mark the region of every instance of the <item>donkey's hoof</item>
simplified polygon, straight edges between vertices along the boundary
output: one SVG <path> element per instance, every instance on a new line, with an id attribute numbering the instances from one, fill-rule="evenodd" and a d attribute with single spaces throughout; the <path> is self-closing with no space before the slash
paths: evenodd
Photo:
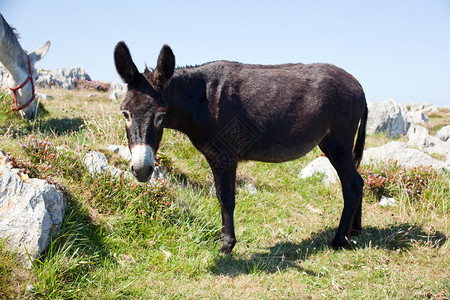
<path id="1" fill-rule="evenodd" d="M 236 239 L 233 237 L 225 235 L 221 235 L 221 237 L 223 240 L 223 245 L 220 251 L 226 254 L 231 254 L 232 250 L 236 243 Z"/>
<path id="2" fill-rule="evenodd" d="M 331 247 L 336 250 L 349 247 L 350 245 L 349 241 L 346 239 L 342 240 L 338 239 L 335 238 L 330 244 Z"/>
<path id="3" fill-rule="evenodd" d="M 358 236 L 362 233 L 362 229 L 360 228 L 358 229 L 352 229 L 350 234 L 352 235 L 350 236 Z"/>
<path id="4" fill-rule="evenodd" d="M 225 254 L 230 255 L 232 251 L 232 247 L 230 247 L 227 245 L 223 245 L 220 251 Z"/>

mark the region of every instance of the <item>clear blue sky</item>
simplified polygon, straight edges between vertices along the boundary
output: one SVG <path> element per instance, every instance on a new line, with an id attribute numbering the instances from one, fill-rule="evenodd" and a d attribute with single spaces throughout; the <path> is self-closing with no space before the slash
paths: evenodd
<path id="1" fill-rule="evenodd" d="M 75 1 L 55 0 L 0 0 L 0 12 L 9 23 L 16 27 L 22 37 L 20 41 L 25 50 L 32 51 L 49 39 L 52 43 L 50 50 L 37 67 L 48 69 L 79 66 L 84 68 L 93 80 L 120 81 L 113 64 L 113 49 L 118 41 L 123 40 L 128 44 L 135 62 L 141 71 L 145 63 L 154 68 L 161 45 L 166 43 L 171 46 L 175 54 L 178 66 L 201 64 L 210 61 L 224 59 L 248 63 L 271 64 L 291 62 L 328 62 L 343 68 L 355 76 L 361 83 L 368 98 L 379 102 L 391 97 L 400 103 L 429 101 L 437 105 L 450 105 L 450 0 L 430 0 L 324 1 L 282 1 L 233 1 L 178 1 L 174 0 L 146 1 L 142 0 L 110 1 L 80 0 Z"/>

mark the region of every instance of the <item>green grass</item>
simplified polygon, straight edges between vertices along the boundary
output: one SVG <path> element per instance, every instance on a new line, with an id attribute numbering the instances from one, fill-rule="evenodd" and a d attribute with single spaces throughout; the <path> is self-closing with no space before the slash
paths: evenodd
<path id="1" fill-rule="evenodd" d="M 363 205 L 363 234 L 352 239 L 352 248 L 336 251 L 328 247 L 338 224 L 343 205 L 340 185 L 323 186 L 318 178 L 303 180 L 298 178 L 299 171 L 321 152 L 317 149 L 296 161 L 280 164 L 244 162 L 238 167 L 235 224 L 238 243 L 230 256 L 219 253 L 221 242 L 219 238 L 221 223 L 220 208 L 213 191 L 213 180 L 206 161 L 193 147 L 185 135 L 166 129 L 160 150 L 160 162 L 171 170 L 168 182 L 142 184 L 104 176 L 90 178 L 80 160 L 87 150 L 103 150 L 109 144 L 126 144 L 124 124 L 117 104 L 110 102 L 105 93 L 95 92 L 48 90 L 56 99 L 44 101 L 42 113 L 36 121 L 26 122 L 8 112 L 2 115 L 0 126 L 0 146 L 14 157 L 17 165 L 28 170 L 31 176 L 54 181 L 67 197 L 69 205 L 61 231 L 53 240 L 43 256 L 28 269 L 22 266 L 14 253 L 0 244 L 0 298 L 71 299 L 77 298 L 120 299 L 182 299 L 186 298 L 231 299 L 329 298 L 360 299 L 427 298 L 450 293 L 449 223 L 450 175 L 423 171 L 421 175 L 429 180 L 419 193 L 410 193 L 404 182 L 391 180 L 384 190 L 398 199 L 399 206 L 384 209 L 378 206 L 376 192 L 367 189 Z M 401 171 L 394 166 L 388 164 L 362 168 L 365 177 L 376 172 L 388 177 Z M 370 136 L 369 145 L 376 145 L 388 139 L 382 136 Z M 108 158 L 120 167 L 127 167 L 115 154 L 108 153 Z M 250 194 L 244 187 L 247 182 L 257 186 L 257 194 Z M 4 106 L 9 97 L 0 95 L 0 107 Z"/>

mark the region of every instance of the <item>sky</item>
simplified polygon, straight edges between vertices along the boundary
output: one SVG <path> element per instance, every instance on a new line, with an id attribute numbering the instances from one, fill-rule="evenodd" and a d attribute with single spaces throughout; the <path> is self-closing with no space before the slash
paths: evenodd
<path id="1" fill-rule="evenodd" d="M 113 58 L 114 46 L 121 40 L 125 41 L 130 49 L 134 61 L 142 72 L 146 64 L 150 67 L 155 67 L 158 54 L 163 44 L 169 44 L 175 54 L 177 66 L 196 65 L 216 60 L 230 60 L 253 64 L 308 63 L 321 62 L 334 64 L 344 69 L 358 79 L 364 89 L 367 99 L 382 101 L 391 98 L 401 103 L 418 102 L 430 102 L 436 105 L 450 105 L 450 0 L 380 0 L 374 1 L 364 0 L 256 1 L 236 0 L 220 1 L 182 1 L 172 0 L 158 1 L 130 0 L 122 1 L 110 0 L 106 1 L 86 0 L 69 1 L 59 0 L 0 0 L 0 12 L 9 24 L 15 27 L 21 36 L 20 43 L 24 49 L 30 52 L 50 40 L 52 44 L 46 56 L 36 64 L 38 68 L 50 70 L 63 67 L 83 67 L 93 80 L 121 81 L 115 70 Z"/>

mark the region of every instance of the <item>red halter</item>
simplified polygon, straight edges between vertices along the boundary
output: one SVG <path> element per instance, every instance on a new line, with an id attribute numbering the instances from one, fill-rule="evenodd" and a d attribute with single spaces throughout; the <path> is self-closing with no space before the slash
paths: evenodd
<path id="1" fill-rule="evenodd" d="M 13 92 L 15 106 L 11 106 L 12 111 L 18 111 L 23 109 L 29 106 L 36 96 L 35 91 L 35 87 L 32 78 L 32 73 L 30 61 L 30 60 L 27 54 L 29 74 L 24 82 L 20 85 L 16 87 L 11 87 L 7 84 L 9 89 Z M 32 89 L 32 97 L 23 105 L 19 107 L 17 101 L 17 96 L 16 94 L 18 90 L 26 85 L 29 81 L 30 81 Z M 9 79 L 9 75 L 8 73 L 8 77 Z"/>

